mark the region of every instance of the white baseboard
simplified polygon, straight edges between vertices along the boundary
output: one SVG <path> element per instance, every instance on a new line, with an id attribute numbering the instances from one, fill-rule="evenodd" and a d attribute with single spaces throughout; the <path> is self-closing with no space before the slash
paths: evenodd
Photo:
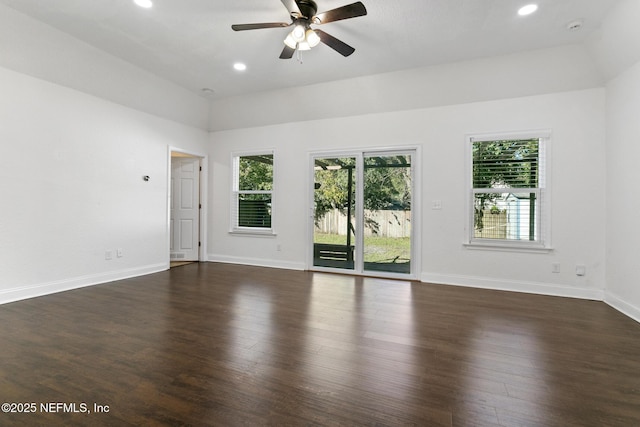
<path id="1" fill-rule="evenodd" d="M 33 298 L 56 293 L 100 284 L 163 271 L 169 268 L 168 263 L 161 263 L 146 266 L 91 275 L 82 276 L 46 283 L 23 286 L 0 290 L 0 304 L 4 304 L 21 300 Z"/>
<path id="2" fill-rule="evenodd" d="M 468 276 L 448 275 L 423 273 L 421 277 L 422 282 L 477 288 L 508 291 L 575 298 L 591 300 L 602 301 L 604 297 L 603 290 L 568 287 L 562 285 L 532 282 L 516 281 Z"/>
<path id="3" fill-rule="evenodd" d="M 608 291 L 605 291 L 604 302 L 627 316 L 640 323 L 640 308 L 636 307 L 635 306 L 624 301 L 614 294 Z"/>
<path id="4" fill-rule="evenodd" d="M 254 266 L 285 269 L 290 270 L 305 270 L 307 266 L 303 263 L 266 259 L 250 258 L 246 258 L 213 254 L 208 254 L 208 262 L 216 262 L 232 264 L 250 265 Z"/>
<path id="5" fill-rule="evenodd" d="M 640 308 L 626 302 L 611 292 L 593 289 L 577 288 L 560 285 L 534 282 L 514 281 L 468 276 L 422 273 L 420 278 L 422 282 L 448 285 L 548 295 L 602 301 L 636 321 L 640 323 Z M 146 266 L 92 275 L 83 276 L 57 281 L 0 290 L 0 305 L 12 302 L 114 281 L 160 272 L 169 269 L 169 263 L 160 263 Z M 234 257 L 212 254 L 208 254 L 208 262 L 215 262 L 246 265 L 293 270 L 305 270 L 307 266 L 303 263 L 263 259 Z"/>

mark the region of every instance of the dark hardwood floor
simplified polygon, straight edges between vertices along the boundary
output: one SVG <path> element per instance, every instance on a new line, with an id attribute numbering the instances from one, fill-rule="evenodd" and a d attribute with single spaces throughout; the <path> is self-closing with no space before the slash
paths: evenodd
<path id="1" fill-rule="evenodd" d="M 37 405 L 35 413 L 0 413 L 0 426 L 139 425 L 237 425 L 504 426 L 640 426 L 640 324 L 599 302 L 417 283 L 211 263 L 197 263 L 151 275 L 0 306 L 0 402 Z"/>

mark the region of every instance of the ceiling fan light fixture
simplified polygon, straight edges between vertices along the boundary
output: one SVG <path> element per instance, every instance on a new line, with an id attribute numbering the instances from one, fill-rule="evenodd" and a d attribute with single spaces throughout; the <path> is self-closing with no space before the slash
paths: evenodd
<path id="1" fill-rule="evenodd" d="M 301 51 L 307 51 L 311 49 L 311 47 L 309 43 L 305 41 L 298 43 L 298 50 Z"/>
<path id="2" fill-rule="evenodd" d="M 296 49 L 297 45 L 297 43 L 293 38 L 293 37 L 290 32 L 285 39 L 283 43 L 292 49 Z"/>
<path id="3" fill-rule="evenodd" d="M 294 41 L 298 42 L 299 43 L 304 41 L 306 33 L 305 28 L 304 26 L 300 24 L 296 24 L 292 31 L 290 33 Z"/>
<path id="4" fill-rule="evenodd" d="M 321 40 L 317 33 L 313 30 L 309 28 L 306 32 L 306 41 L 310 47 L 314 47 L 318 45 L 319 44 Z"/>

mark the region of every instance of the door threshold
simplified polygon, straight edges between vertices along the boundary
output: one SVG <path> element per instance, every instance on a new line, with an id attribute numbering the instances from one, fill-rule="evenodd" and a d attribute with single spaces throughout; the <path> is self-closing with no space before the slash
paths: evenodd
<path id="1" fill-rule="evenodd" d="M 170 268 L 172 268 L 186 265 L 198 262 L 196 261 L 171 261 L 170 264 Z"/>
<path id="2" fill-rule="evenodd" d="M 386 279 L 416 282 L 420 282 L 420 278 L 418 276 L 411 274 L 402 274 L 390 272 L 374 271 L 358 271 L 347 269 L 331 268 L 319 266 L 312 266 L 307 269 L 307 271 L 322 273 L 338 274 L 359 277 L 382 279 Z"/>

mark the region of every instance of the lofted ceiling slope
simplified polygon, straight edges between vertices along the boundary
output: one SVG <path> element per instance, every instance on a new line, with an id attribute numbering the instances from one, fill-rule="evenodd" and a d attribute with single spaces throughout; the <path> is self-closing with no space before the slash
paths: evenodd
<path id="1" fill-rule="evenodd" d="M 280 28 L 235 32 L 230 29 L 232 24 L 263 22 L 289 22 L 288 13 L 281 0 L 155 0 L 152 9 L 141 9 L 130 0 L 0 0 L 5 5 L 199 95 L 217 99 L 403 70 L 583 42 L 600 27 L 603 17 L 619 0 L 407 0 L 394 2 L 386 0 L 363 0 L 368 12 L 366 16 L 322 25 L 322 29 L 354 47 L 356 53 L 346 58 L 322 44 L 308 52 L 302 52 L 302 61 L 278 59 L 288 28 Z M 329 10 L 351 2 L 342 0 L 317 0 L 319 11 Z M 539 11 L 527 17 L 518 16 L 517 9 L 530 2 L 538 3 Z M 584 22 L 580 30 L 570 31 L 566 26 L 575 19 Z M 241 73 L 233 69 L 234 62 L 244 62 L 248 69 Z M 202 88 L 210 88 L 213 93 L 203 94 Z"/>

